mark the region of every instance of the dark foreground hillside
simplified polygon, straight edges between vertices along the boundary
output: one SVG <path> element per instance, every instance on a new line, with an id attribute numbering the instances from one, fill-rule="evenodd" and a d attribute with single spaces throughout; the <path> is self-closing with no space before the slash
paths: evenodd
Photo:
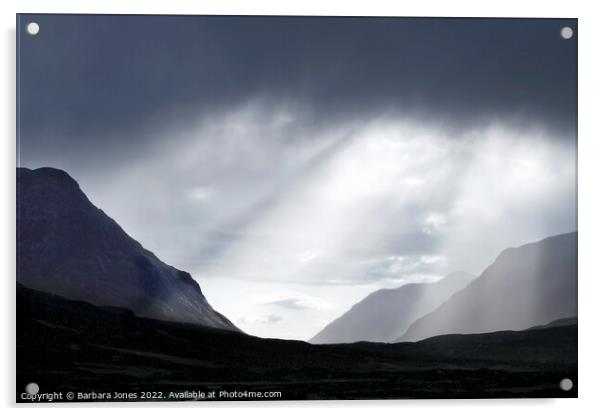
<path id="1" fill-rule="evenodd" d="M 228 400 L 256 399 L 266 392 L 280 392 L 276 399 L 474 398 L 501 397 L 577 397 L 577 325 L 555 326 L 518 332 L 508 331 L 485 334 L 439 336 L 415 343 L 384 344 L 366 343 L 331 345 L 312 345 L 304 342 L 262 339 L 231 331 L 139 318 L 125 310 L 99 308 L 86 303 L 67 300 L 17 285 L 17 401 L 26 401 L 22 394 L 27 383 L 34 382 L 40 386 L 39 393 L 62 392 L 66 402 L 68 392 L 78 393 L 111 394 L 110 400 L 139 400 L 144 399 L 181 400 L 193 398 L 193 391 L 208 395 L 215 391 L 215 399 Z M 571 378 L 576 386 L 568 393 L 558 387 L 562 378 Z"/>

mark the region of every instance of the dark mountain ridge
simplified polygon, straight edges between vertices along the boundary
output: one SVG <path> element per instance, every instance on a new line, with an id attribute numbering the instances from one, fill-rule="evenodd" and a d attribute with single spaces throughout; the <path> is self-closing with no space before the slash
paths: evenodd
<path id="1" fill-rule="evenodd" d="M 167 320 L 188 322 L 232 330 L 238 330 L 229 320 L 214 310 L 206 300 L 197 282 L 187 273 L 164 263 L 130 236 L 112 219 L 90 202 L 75 180 L 62 170 L 51 168 L 28 169 L 17 168 L 17 281 L 25 286 L 72 299 L 85 301 L 97 305 L 129 309 L 139 316 Z"/>

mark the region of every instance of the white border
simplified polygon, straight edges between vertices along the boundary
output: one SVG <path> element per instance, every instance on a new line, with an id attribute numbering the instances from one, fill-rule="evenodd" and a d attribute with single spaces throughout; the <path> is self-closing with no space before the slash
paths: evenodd
<path id="1" fill-rule="evenodd" d="M 14 406 L 14 292 L 15 236 L 14 204 L 15 200 L 15 13 L 95 13 L 156 14 L 217 14 L 410 16 L 579 17 L 579 274 L 580 278 L 579 303 L 580 336 L 579 359 L 579 399 L 573 400 L 390 401 L 332 402 L 179 403 L 144 404 L 144 412 L 166 413 L 168 407 L 176 407 L 181 411 L 205 412 L 242 411 L 258 414 L 268 412 L 294 414 L 305 414 L 309 411 L 331 412 L 337 408 L 344 408 L 346 413 L 363 415 L 370 410 L 398 415 L 402 412 L 426 414 L 464 415 L 471 414 L 503 415 L 526 412 L 550 415 L 565 415 L 570 412 L 591 413 L 598 409 L 597 400 L 602 370 L 599 360 L 601 341 L 599 321 L 602 290 L 600 267 L 601 234 L 600 217 L 602 211 L 599 182 L 602 178 L 600 113 L 602 61 L 600 51 L 602 36 L 602 18 L 593 1 L 557 1 L 535 2 L 509 0 L 496 2 L 470 1 L 426 1 L 400 2 L 373 0 L 368 1 L 338 0 L 303 0 L 289 2 L 261 0 L 213 1 L 159 0 L 135 1 L 125 0 L 81 1 L 5 0 L 1 3 L 2 39 L 2 109 L 0 113 L 3 129 L 1 157 L 2 212 L 0 216 L 0 263 L 3 267 L 2 279 L 3 309 L 2 374 L 0 378 L 0 392 L 4 406 Z M 63 413 L 67 411 L 88 412 L 126 411 L 117 408 L 130 408 L 141 404 L 104 404 L 100 408 L 81 405 L 66 407 L 62 405 L 44 406 L 46 411 Z"/>

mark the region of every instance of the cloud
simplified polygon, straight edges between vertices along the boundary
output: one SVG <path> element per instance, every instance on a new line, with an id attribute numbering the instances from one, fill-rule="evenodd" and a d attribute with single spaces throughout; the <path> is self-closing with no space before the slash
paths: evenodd
<path id="1" fill-rule="evenodd" d="M 422 231 L 427 234 L 433 234 L 442 232 L 443 227 L 445 227 L 447 220 L 445 216 L 441 214 L 437 213 L 429 213 L 426 217 L 423 222 Z"/>
<path id="2" fill-rule="evenodd" d="M 20 68 L 20 130 L 24 160 L 51 154 L 66 160 L 79 157 L 82 165 L 97 167 L 126 163 L 150 142 L 153 131 L 169 123 L 185 124 L 200 113 L 210 118 L 258 95 L 284 109 L 294 99 L 291 113 L 302 106 L 316 124 L 322 125 L 367 115 L 372 117 L 395 108 L 425 124 L 442 123 L 461 130 L 481 123 L 492 114 L 505 119 L 527 120 L 549 125 L 553 131 L 572 132 L 576 117 L 576 38 L 566 42 L 558 34 L 561 27 L 569 25 L 576 29 L 576 19 L 508 19 L 326 18 L 236 16 L 104 16 L 29 15 L 47 29 L 43 37 L 23 38 L 19 44 Z M 284 112 L 274 121 L 284 126 L 289 120 Z"/>
<path id="3" fill-rule="evenodd" d="M 282 321 L 283 317 L 279 315 L 273 314 L 268 315 L 251 317 L 242 317 L 237 320 L 237 324 L 244 326 L 250 325 L 263 324 L 268 325 L 277 323 Z"/>
<path id="4" fill-rule="evenodd" d="M 477 273 L 506 245 L 539 238 L 574 228 L 574 162 L 572 146 L 552 138 L 543 130 L 535 127 L 523 130 L 497 122 L 458 135 L 442 126 L 424 126 L 400 117 L 384 116 L 360 124 L 336 125 L 323 129 L 303 128 L 306 121 L 303 115 L 289 116 L 285 124 L 276 122 L 278 111 L 257 103 L 246 105 L 221 119 L 205 122 L 172 150 L 162 149 L 161 158 L 171 152 L 174 163 L 178 160 L 185 177 L 212 184 L 213 196 L 202 208 L 182 206 L 172 210 L 195 225 L 195 241 L 179 253 L 189 251 L 197 260 L 195 274 L 209 277 L 230 277 L 239 279 L 302 282 L 308 284 L 359 284 L 380 279 L 401 279 L 413 274 L 440 275 L 453 266 Z M 496 238 L 491 244 L 482 242 L 477 230 L 485 225 Z M 397 262 L 377 267 L 372 262 L 397 257 Z M 423 259 L 444 257 L 450 261 L 430 264 Z M 174 186 L 172 181 L 164 183 L 166 189 Z M 507 220 L 518 225 L 509 229 Z M 296 140 L 311 134 L 312 139 Z M 205 257 L 209 263 L 197 263 Z M 552 222 L 544 213 L 551 212 Z M 145 173 L 140 181 L 149 180 Z"/>
<path id="5" fill-rule="evenodd" d="M 198 186 L 189 189 L 185 194 L 189 198 L 194 201 L 202 202 L 212 197 L 212 189 L 209 187 Z"/>
<path id="6" fill-rule="evenodd" d="M 155 134 L 172 139 L 148 149 L 125 168 L 100 175 L 72 173 L 93 202 L 102 207 L 132 235 L 167 262 L 188 271 L 199 279 L 226 278 L 250 281 L 293 282 L 309 285 L 364 284 L 428 278 L 458 269 L 479 273 L 503 248 L 576 229 L 575 150 L 572 143 L 554 138 L 547 130 L 536 126 L 527 129 L 496 121 L 460 133 L 443 125 L 424 125 L 395 113 L 316 128 L 303 113 L 274 107 L 259 99 L 237 106 L 220 117 L 199 119 L 194 129 L 160 130 Z M 446 262 L 427 263 L 427 258 L 447 258 Z M 159 171 L 156 166 L 171 166 Z"/>
<path id="7" fill-rule="evenodd" d="M 284 293 L 282 294 L 268 296 L 268 300 L 261 301 L 259 304 L 268 306 L 272 305 L 288 309 L 298 310 L 317 309 L 328 309 L 332 306 L 322 299 L 304 294 L 300 293 Z"/>
<path id="8" fill-rule="evenodd" d="M 368 262 L 367 274 L 375 279 L 384 279 L 404 281 L 410 280 L 414 281 L 435 280 L 440 277 L 446 271 L 447 261 L 447 257 L 440 255 L 411 255 L 409 256 L 390 256 L 383 259 L 373 260 Z"/>

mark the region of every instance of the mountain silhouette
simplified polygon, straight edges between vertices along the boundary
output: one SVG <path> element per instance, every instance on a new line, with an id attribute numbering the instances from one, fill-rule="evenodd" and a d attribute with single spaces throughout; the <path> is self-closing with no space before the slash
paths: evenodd
<path id="1" fill-rule="evenodd" d="M 80 188 L 77 182 L 64 171 L 52 168 L 41 168 L 37 169 L 17 168 L 17 281 L 26 287 L 97 305 L 129 309 L 139 316 L 171 321 L 194 323 L 211 327 L 239 331 L 230 321 L 212 308 L 205 298 L 197 282 L 187 273 L 164 263 L 130 236 L 112 219 L 92 204 Z"/>
<path id="2" fill-rule="evenodd" d="M 455 292 L 464 287 L 475 277 L 465 272 L 455 272 L 434 283 L 415 283 L 407 284 L 395 289 L 381 289 L 370 294 L 341 316 L 329 324 L 309 341 L 316 344 L 327 343 L 349 343 L 359 341 L 390 342 L 395 340 L 406 331 L 410 324 L 420 317 L 432 311 Z"/>
<path id="3" fill-rule="evenodd" d="M 465 288 L 457 292 L 447 301 L 430 313 L 413 323 L 397 341 L 413 341 L 442 334 L 465 333 L 479 333 L 503 330 L 519 330 L 549 323 L 562 318 L 577 316 L 577 232 L 547 238 L 538 242 L 504 250 L 488 268 Z"/>
<path id="4" fill-rule="evenodd" d="M 529 330 L 538 329 L 543 329 L 556 327 L 563 326 L 574 325 L 578 325 L 578 318 L 576 317 L 568 317 L 566 318 L 562 318 L 543 325 L 538 325 L 530 328 L 526 328 Z"/>

